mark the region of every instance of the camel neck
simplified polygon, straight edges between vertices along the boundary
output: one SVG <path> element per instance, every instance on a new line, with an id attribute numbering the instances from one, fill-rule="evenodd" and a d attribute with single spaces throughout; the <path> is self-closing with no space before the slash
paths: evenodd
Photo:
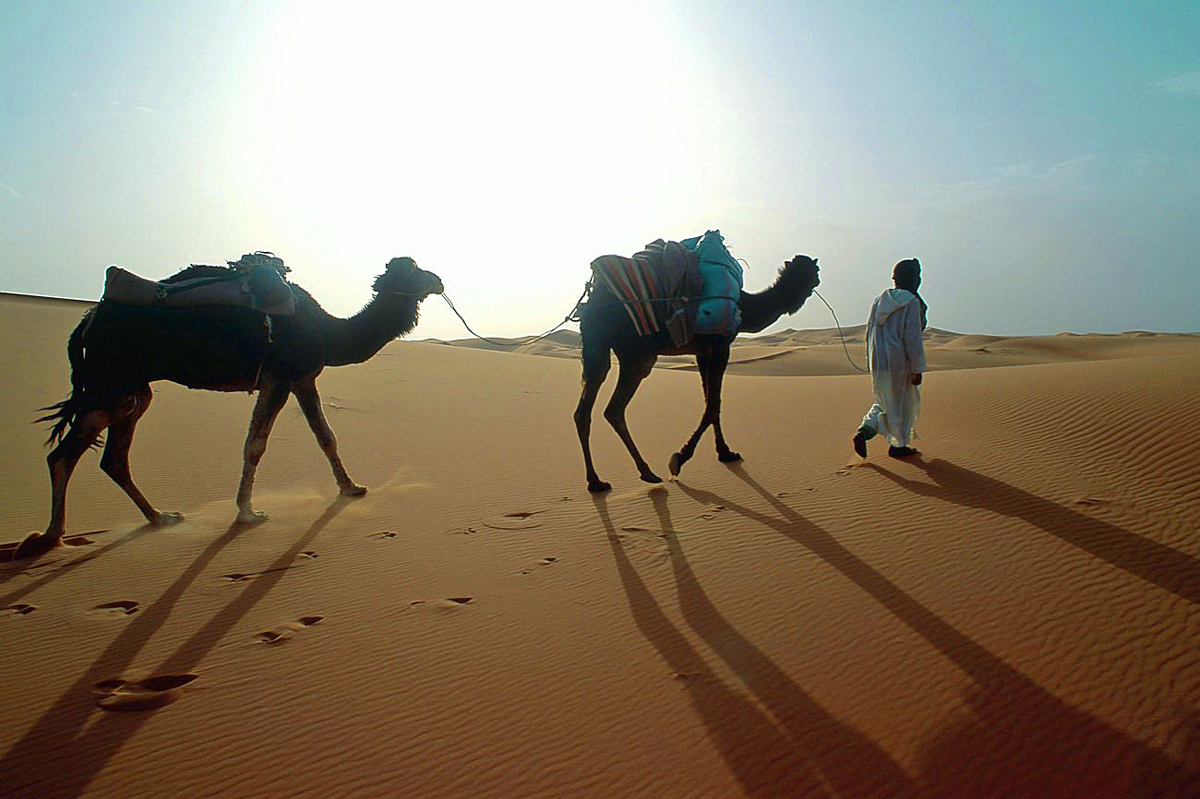
<path id="1" fill-rule="evenodd" d="M 742 292 L 739 302 L 742 320 L 738 332 L 755 333 L 759 332 L 780 318 L 788 309 L 780 289 L 776 284 L 758 293 Z"/>
<path id="2" fill-rule="evenodd" d="M 329 317 L 326 326 L 325 344 L 327 365 L 333 366 L 360 363 L 369 359 L 388 343 L 401 335 L 410 331 L 416 325 L 418 300 L 415 296 L 393 293 L 377 294 L 362 310 L 348 318 Z"/>

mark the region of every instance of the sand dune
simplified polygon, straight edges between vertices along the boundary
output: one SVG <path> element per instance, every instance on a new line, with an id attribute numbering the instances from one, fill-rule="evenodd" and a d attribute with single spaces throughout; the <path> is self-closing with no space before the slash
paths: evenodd
<path id="1" fill-rule="evenodd" d="M 1146 357 L 1161 357 L 1168 353 L 1188 354 L 1196 350 L 1198 335 L 1136 331 L 1120 334 L 1061 334 L 1050 337 L 1011 337 L 964 334 L 932 328 L 926 334 L 927 357 L 931 371 Z M 853 375 L 866 369 L 865 326 L 859 325 L 838 329 L 789 330 L 765 335 L 739 338 L 733 348 L 729 374 L 777 376 Z M 577 331 L 556 331 L 543 341 L 530 341 L 531 337 L 482 341 L 476 338 L 458 339 L 443 343 L 459 347 L 578 359 L 580 343 Z M 660 368 L 696 371 L 692 356 L 661 356 L 656 364 Z"/>
<path id="2" fill-rule="evenodd" d="M 70 486 L 67 545 L 36 560 L 0 564 L 0 796 L 491 796 L 1196 797 L 1200 792 L 1200 434 L 1188 421 L 1200 387 L 1200 336 L 1156 334 L 999 337 L 931 330 L 920 460 L 891 461 L 878 443 L 861 463 L 848 445 L 869 398 L 868 380 L 849 366 L 836 331 L 788 331 L 738 343 L 725 389 L 724 432 L 747 460 L 732 469 L 716 462 L 707 438 L 678 481 L 646 486 L 599 413 L 592 434 L 598 468 L 615 490 L 597 498 L 587 493 L 571 414 L 579 393 L 578 336 L 502 346 L 396 341 L 366 364 L 327 370 L 318 383 L 347 468 L 371 492 L 359 500 L 338 499 L 327 465 L 294 403 L 281 414 L 256 482 L 256 503 L 273 518 L 253 528 L 232 526 L 243 439 L 253 398 L 156 385 L 154 405 L 140 424 L 131 459 L 138 485 L 161 508 L 185 513 L 182 525 L 153 529 L 87 454 Z M 28 422 L 69 388 L 64 341 L 86 304 L 0 295 L 10 381 L 0 396 L 4 490 L 1 541 L 14 542 L 46 523 L 45 429 Z M 630 407 L 629 423 L 644 454 L 660 470 L 701 414 L 698 378 L 664 358 Z M 849 353 L 863 363 L 860 329 Z"/>

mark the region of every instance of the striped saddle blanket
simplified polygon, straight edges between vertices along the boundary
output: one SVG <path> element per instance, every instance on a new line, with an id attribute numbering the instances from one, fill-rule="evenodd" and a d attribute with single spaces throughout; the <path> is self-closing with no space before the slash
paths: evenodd
<path id="1" fill-rule="evenodd" d="M 684 346 L 695 334 L 696 300 L 701 295 L 702 281 L 697 253 L 674 241 L 668 242 L 658 239 L 632 257 L 613 255 L 600 256 L 591 262 L 592 274 L 622 303 L 639 335 L 648 336 L 667 330 L 675 346 Z"/>

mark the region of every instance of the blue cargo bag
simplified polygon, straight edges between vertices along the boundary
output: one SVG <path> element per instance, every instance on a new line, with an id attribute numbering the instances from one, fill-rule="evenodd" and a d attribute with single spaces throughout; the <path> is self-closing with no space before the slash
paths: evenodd
<path id="1" fill-rule="evenodd" d="M 737 302 L 743 283 L 742 267 L 729 252 L 719 230 L 709 230 L 702 236 L 692 238 L 679 242 L 685 247 L 697 253 L 702 280 L 701 297 L 697 304 L 695 330 L 696 334 L 736 335 L 741 320 Z"/>

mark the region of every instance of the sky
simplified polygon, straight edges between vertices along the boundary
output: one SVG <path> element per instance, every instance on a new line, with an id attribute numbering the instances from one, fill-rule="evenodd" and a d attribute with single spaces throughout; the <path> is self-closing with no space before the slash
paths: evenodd
<path id="1" fill-rule="evenodd" d="M 799 252 L 820 259 L 822 293 L 845 325 L 860 324 L 900 258 L 920 257 L 931 326 L 961 332 L 1006 335 L 1200 329 L 1200 5 L 1193 1 L 1008 3 L 982 2 L 643 0 L 572 2 L 285 2 L 230 0 L 68 2 L 0 0 L 0 291 L 98 299 L 109 263 L 160 279 L 191 263 L 221 263 L 257 249 L 275 251 L 328 312 L 351 315 L 370 299 L 370 282 L 393 256 L 407 255 L 438 275 L 471 327 L 487 337 L 536 334 L 564 320 L 590 275 L 588 263 L 602 253 L 632 254 L 654 238 L 681 239 L 719 228 L 732 254 L 746 261 L 746 290 L 764 289 L 783 262 Z M 443 302 L 431 297 L 413 338 L 468 336 Z M 815 298 L 769 329 L 832 327 L 830 312 Z"/>

